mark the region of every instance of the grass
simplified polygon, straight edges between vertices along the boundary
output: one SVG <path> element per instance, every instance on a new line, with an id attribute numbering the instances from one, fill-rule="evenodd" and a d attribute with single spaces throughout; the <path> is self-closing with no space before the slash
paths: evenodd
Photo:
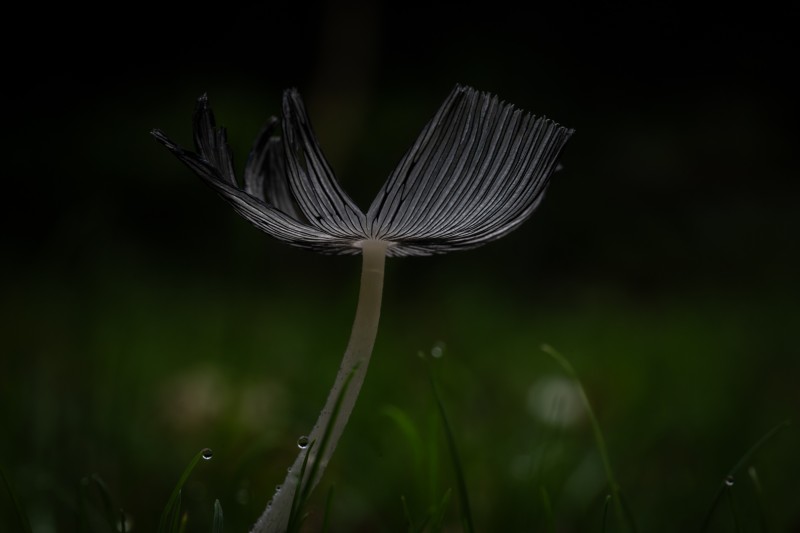
<path id="1" fill-rule="evenodd" d="M 31 533 L 32 531 L 29 519 L 24 511 L 17 495 L 1 466 L 0 469 L 0 476 L 7 491 L 10 500 L 13 507 L 16 520 L 15 528 L 25 533 Z"/>
<path id="2" fill-rule="evenodd" d="M 797 316 L 790 295 L 757 294 L 738 304 L 717 295 L 680 294 L 646 305 L 617 296 L 543 298 L 534 305 L 511 293 L 501 295 L 456 284 L 420 310 L 421 294 L 387 294 L 387 307 L 370 373 L 350 425 L 322 483 L 337 488 L 331 501 L 322 489 L 310 497 L 302 531 L 369 529 L 375 531 L 462 529 L 464 492 L 475 531 L 499 527 L 516 531 L 614 531 L 621 525 L 612 500 L 604 527 L 603 512 L 608 483 L 589 419 L 556 427 L 531 412 L 529 393 L 541 379 L 568 375 L 534 348 L 545 338 L 570 356 L 602 431 L 610 463 L 641 531 L 700 531 L 722 476 L 765 430 L 786 417 L 798 402 L 795 378 L 800 370 L 789 334 Z M 348 299 L 352 286 L 298 294 L 262 293 L 235 285 L 201 288 L 198 280 L 128 277 L 121 280 L 96 280 L 92 286 L 31 285 L 3 301 L 0 403 L 4 434 L 16 437 L 0 441 L 6 476 L 19 503 L 0 492 L 0 531 L 19 531 L 18 507 L 36 532 L 71 530 L 80 509 L 80 480 L 96 471 L 104 482 L 113 514 L 123 508 L 135 531 L 156 531 L 165 500 L 175 485 L 175 471 L 201 444 L 213 447 L 217 456 L 193 472 L 182 485 L 178 529 L 207 532 L 214 523 L 214 500 L 225 508 L 225 531 L 246 531 L 285 474 L 298 436 L 306 431 L 323 400 L 349 327 Z M 734 489 L 720 498 L 706 531 L 731 531 L 734 507 L 740 530 L 789 531 L 800 519 L 793 504 L 800 472 L 793 450 L 798 441 L 797 428 L 790 425 L 738 469 Z M 441 338 L 447 341 L 447 355 L 435 360 L 437 387 L 455 445 L 465 488 L 462 492 L 427 371 L 413 355 Z M 93 480 L 86 494 L 101 525 L 109 529 L 104 497 Z M 343 301 L 342 312 L 329 308 L 331 301 Z"/>
<path id="3" fill-rule="evenodd" d="M 572 364 L 550 345 L 543 345 L 542 350 L 554 359 L 575 384 L 588 417 L 610 492 L 605 498 L 599 528 L 602 532 L 608 531 L 607 518 L 609 506 L 615 507 L 618 523 L 630 532 L 637 529 L 614 473 L 605 440 L 591 402 Z M 733 497 L 734 483 L 742 469 L 747 468 L 748 476 L 756 491 L 759 531 L 768 532 L 768 522 L 763 503 L 763 490 L 755 468 L 752 464 L 757 453 L 781 432 L 791 425 L 787 420 L 775 426 L 763 436 L 737 461 L 724 478 L 700 529 L 701 533 L 709 531 L 713 516 L 724 496 L 728 503 L 733 531 L 743 531 L 738 506 Z M 423 355 L 426 365 L 431 394 L 445 439 L 445 451 L 451 460 L 453 477 L 459 502 L 459 510 L 456 514 L 463 531 L 470 533 L 476 530 L 472 515 L 469 491 L 464 470 L 457 447 L 457 432 L 452 427 L 439 390 L 440 386 L 436 376 L 435 363 Z M 181 494 L 190 476 L 201 459 L 212 459 L 211 449 L 205 448 L 197 453 L 183 471 L 162 512 L 158 529 L 158 533 L 181 533 L 187 531 L 189 516 L 182 508 Z M 94 487 L 100 497 L 103 516 L 110 531 L 126 531 L 126 514 L 116 507 L 107 485 L 98 475 L 84 477 L 81 484 L 82 515 L 82 531 L 100 531 L 89 525 L 89 490 Z M 418 522 L 413 518 L 405 497 L 401 498 L 403 511 L 409 532 L 442 532 L 447 526 L 452 489 L 448 488 L 439 502 L 431 504 L 422 521 Z M 420 430 L 408 414 L 395 407 L 386 406 L 382 412 L 392 420 L 407 442 L 416 467 L 415 477 L 424 475 L 419 465 L 425 460 Z M 299 532 L 307 516 L 303 509 L 309 504 L 310 496 L 307 484 L 300 484 L 294 496 L 288 531 Z M 17 514 L 18 524 L 22 531 L 31 532 L 30 524 L 14 491 L 4 472 L 0 469 L 0 474 Z M 547 516 L 548 530 L 555 531 L 557 518 L 553 514 L 552 505 L 547 490 L 541 485 L 540 492 L 541 500 Z M 218 498 L 213 504 L 212 533 L 221 533 L 223 529 L 223 510 Z M 332 486 L 327 493 L 320 531 L 329 531 L 333 496 Z M 306 448 L 306 459 L 317 443 L 312 441 Z M 300 473 L 300 479 L 304 478 L 308 464 L 304 460 Z M 324 431 L 319 449 L 326 445 L 328 431 Z M 309 473 L 310 479 L 314 474 L 315 463 Z M 430 463 L 435 469 L 438 465 L 435 460 Z"/>
<path id="4" fill-rule="evenodd" d="M 109 531 L 118 531 L 122 533 L 127 533 L 127 519 L 123 509 L 115 505 L 113 496 L 105 483 L 99 475 L 94 474 L 81 479 L 80 498 L 81 502 L 79 531 L 90 531 L 94 528 L 90 525 L 93 515 L 99 515 Z M 91 503 L 90 492 L 94 492 L 100 497 L 101 509 L 97 509 Z"/>
<path id="5" fill-rule="evenodd" d="M 767 522 L 762 501 L 762 488 L 755 469 L 751 464 L 755 456 L 765 445 L 776 437 L 781 432 L 791 425 L 790 421 L 784 421 L 772 428 L 764 435 L 749 449 L 745 453 L 729 471 L 722 481 L 701 527 L 701 533 L 706 532 L 723 496 L 727 498 L 733 524 L 736 531 L 741 530 L 740 521 L 737 515 L 737 506 L 733 500 L 733 488 L 741 470 L 746 467 L 751 481 L 756 492 L 755 499 L 758 510 L 758 517 L 762 531 L 768 531 Z"/>
<path id="6" fill-rule="evenodd" d="M 188 514 L 183 512 L 181 508 L 181 498 L 183 489 L 189 477 L 197 465 L 202 460 L 210 460 L 213 455 L 212 451 L 208 448 L 204 448 L 195 455 L 183 472 L 179 480 L 173 489 L 168 501 L 161 514 L 158 529 L 158 533 L 179 533 L 185 530 Z M 213 527 L 216 527 L 217 517 L 218 515 L 220 524 L 222 520 L 222 514 L 221 507 L 218 500 L 215 500 L 214 508 L 215 518 Z"/>
<path id="7" fill-rule="evenodd" d="M 215 500 L 214 505 L 214 511 L 212 527 L 212 533 L 223 533 L 224 529 L 224 519 L 223 514 L 222 507 L 219 500 Z"/>
<path id="8" fill-rule="evenodd" d="M 467 533 L 473 533 L 475 529 L 472 516 L 469 494 L 461 461 L 456 444 L 456 438 L 447 416 L 446 410 L 442 401 L 433 369 L 428 364 L 428 371 L 432 395 L 435 401 L 438 413 L 440 417 L 443 430 L 446 438 L 447 448 L 447 452 L 451 460 L 456 481 L 457 493 L 460 505 L 460 513 L 463 531 Z"/>
<path id="9" fill-rule="evenodd" d="M 574 382 L 579 393 L 582 403 L 590 422 L 594 439 L 598 449 L 610 492 L 611 500 L 619 523 L 624 525 L 628 530 L 635 533 L 637 529 L 632 515 L 624 509 L 621 490 L 613 470 L 606 444 L 600 425 L 582 383 L 572 365 L 568 360 L 551 346 L 544 344 L 540 349 L 555 360 Z M 605 528 L 607 507 L 608 499 L 604 508 L 603 528 Z"/>
<path id="10" fill-rule="evenodd" d="M 324 429 L 318 447 L 316 440 L 308 443 L 298 478 L 300 481 L 292 498 L 287 531 L 291 533 L 298 532 L 305 518 L 304 511 L 313 489 L 313 480 L 317 477 L 321 462 L 319 458 L 323 456 L 329 444 L 334 424 L 337 419 L 344 398 L 354 374 L 357 370 L 357 365 L 346 378 L 332 410 L 331 421 Z M 306 476 L 308 459 L 313 450 L 317 456 Z M 329 496 L 326 502 L 326 511 L 323 518 L 323 524 L 327 521 L 329 515 L 328 511 L 332 492 L 328 492 Z"/>

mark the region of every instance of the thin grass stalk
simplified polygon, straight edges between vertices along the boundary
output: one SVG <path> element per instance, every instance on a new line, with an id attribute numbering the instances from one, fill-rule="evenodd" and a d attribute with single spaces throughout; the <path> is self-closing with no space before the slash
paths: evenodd
<path id="1" fill-rule="evenodd" d="M 563 423 L 547 425 L 538 450 L 534 453 L 532 447 L 528 478 L 535 481 L 542 507 L 544 515 L 543 519 L 548 531 L 555 532 L 555 520 L 551 501 L 544 478 L 545 474 L 545 467 L 550 449 L 550 443 L 555 442 L 564 427 Z M 551 420 L 559 420 L 558 411 L 560 407 L 560 402 L 554 402 Z M 532 520 L 537 520 L 537 516 L 533 515 Z"/>
<path id="2" fill-rule="evenodd" d="M 298 485 L 292 496 L 289 518 L 287 523 L 286 530 L 289 531 L 293 524 L 293 519 L 296 515 L 298 517 L 303 505 L 302 498 L 302 486 Z M 306 472 L 310 455 L 316 444 L 316 442 L 311 442 L 305 452 L 298 476 L 298 479 L 302 480 L 306 478 Z M 273 503 L 271 500 L 267 505 L 267 509 L 268 511 Z"/>
<path id="3" fill-rule="evenodd" d="M 94 486 L 101 499 L 102 507 L 102 514 L 112 531 L 120 531 L 120 533 L 125 533 L 125 514 L 123 509 L 119 508 L 115 510 L 111 494 L 105 482 L 97 474 L 93 474 L 82 479 L 81 484 L 80 497 L 84 512 L 87 518 L 89 513 L 89 490 L 91 486 Z"/>
<path id="4" fill-rule="evenodd" d="M 308 458 L 313 452 L 310 446 L 304 460 L 299 478 L 300 483 L 292 500 L 292 511 L 290 515 L 287 531 L 292 532 L 298 531 L 305 517 L 302 512 L 313 488 L 313 480 L 318 479 L 318 473 L 321 463 L 320 461 L 308 462 Z M 346 396 L 351 381 L 358 368 L 356 365 L 345 381 L 334 406 L 330 422 L 323 432 L 320 443 L 317 449 L 320 456 L 325 456 L 329 446 L 332 433 L 339 415 L 343 401 Z"/>
<path id="5" fill-rule="evenodd" d="M 431 522 L 430 533 L 441 533 L 444 529 L 444 523 L 447 510 L 452 494 L 452 489 L 447 489 L 438 503 L 435 509 L 435 512 L 431 513 L 426 519 L 425 522 Z"/>
<path id="6" fill-rule="evenodd" d="M 545 529 L 551 533 L 555 533 L 556 531 L 555 520 L 551 500 L 547 489 L 542 484 L 539 488 L 539 493 L 544 515 Z"/>
<path id="7" fill-rule="evenodd" d="M 619 522 L 626 525 L 630 531 L 636 532 L 636 527 L 630 515 L 624 511 L 619 487 L 612 469 L 606 443 L 596 416 L 580 379 L 569 361 L 551 346 L 544 344 L 540 348 L 555 360 L 576 384 L 583 404 L 590 422 L 603 467 L 611 492 L 615 513 Z"/>
<path id="8" fill-rule="evenodd" d="M 439 428 L 439 422 L 436 413 L 430 413 L 427 421 L 428 427 L 427 432 L 428 436 L 427 443 L 427 462 L 428 470 L 426 482 L 427 484 L 427 500 L 432 508 L 440 499 L 441 490 L 440 457 L 439 447 L 440 443 Z"/>
<path id="9" fill-rule="evenodd" d="M 217 498 L 214 503 L 214 509 L 212 527 L 212 533 L 223 533 L 224 523 L 223 513 L 222 506 Z"/>
<path id="10" fill-rule="evenodd" d="M 475 531 L 472 517 L 468 491 L 455 440 L 444 406 L 438 391 L 432 368 L 428 365 L 429 377 L 434 397 L 440 416 L 456 477 L 458 492 L 462 513 L 462 520 L 465 533 L 471 533 Z"/>
<path id="11" fill-rule="evenodd" d="M 23 511 L 22 506 L 10 482 L 6 476 L 4 470 L 0 466 L 0 478 L 5 486 L 12 502 L 21 530 L 25 533 L 32 533 L 30 522 L 25 512 Z"/>
<path id="12" fill-rule="evenodd" d="M 334 487 L 332 484 L 327 493 L 325 503 L 322 525 L 320 529 L 321 533 L 328 533 L 330 529 L 330 517 L 332 508 L 332 504 L 334 491 Z"/>
<path id="13" fill-rule="evenodd" d="M 602 517 L 601 533 L 605 533 L 606 531 L 607 520 L 609 504 L 612 498 L 610 494 L 606 496 L 604 501 Z"/>
<path id="14" fill-rule="evenodd" d="M 163 511 L 159 522 L 158 533 L 165 533 L 174 532 L 179 530 L 179 524 L 181 500 L 181 491 L 188 478 L 198 463 L 202 459 L 207 459 L 211 457 L 211 450 L 205 447 L 195 455 L 183 472 L 170 497 Z"/>
<path id="15" fill-rule="evenodd" d="M 765 434 L 749 449 L 745 453 L 729 471 L 720 484 L 705 518 L 700 531 L 702 533 L 708 530 L 715 511 L 726 490 L 734 483 L 738 473 L 765 444 L 771 440 L 781 431 L 789 426 L 791 422 L 787 420 L 780 423 L 773 427 Z"/>
<path id="16" fill-rule="evenodd" d="M 728 502 L 732 521 L 735 533 L 741 533 L 741 528 L 740 521 L 738 515 L 736 511 L 736 507 L 733 495 L 732 485 L 728 485 L 725 490 L 726 498 Z"/>
<path id="17" fill-rule="evenodd" d="M 763 491 L 757 471 L 755 467 L 752 466 L 748 468 L 748 475 L 754 487 L 759 520 L 760 529 L 762 533 L 769 533 L 770 529 L 767 517 L 766 508 Z"/>

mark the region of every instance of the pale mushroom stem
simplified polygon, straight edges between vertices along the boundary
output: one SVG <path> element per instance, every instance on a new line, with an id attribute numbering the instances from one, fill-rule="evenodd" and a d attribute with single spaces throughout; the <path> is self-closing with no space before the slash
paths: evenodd
<path id="1" fill-rule="evenodd" d="M 276 533 L 285 531 L 289 520 L 294 494 L 298 489 L 299 475 L 307 452 L 309 456 L 305 472 L 307 477 L 314 462 L 319 461 L 313 479 L 305 479 L 304 483 L 310 483 L 309 492 L 318 483 L 353 410 L 367 371 L 377 332 L 379 322 L 387 243 L 379 240 L 364 240 L 362 244 L 363 263 L 358 304 L 350 338 L 338 372 L 325 404 L 313 428 L 307 437 L 310 449 L 300 451 L 285 480 L 253 528 L 252 533 Z M 331 424 L 327 444 L 319 458 L 316 453 L 325 430 Z M 340 399 L 339 409 L 334 419 L 335 405 Z"/>

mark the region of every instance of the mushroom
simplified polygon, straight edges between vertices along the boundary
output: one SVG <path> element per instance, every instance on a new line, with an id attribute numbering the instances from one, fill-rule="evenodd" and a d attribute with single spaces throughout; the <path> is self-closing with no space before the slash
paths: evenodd
<path id="1" fill-rule="evenodd" d="M 366 213 L 359 209 L 338 184 L 320 149 L 298 92 L 294 88 L 283 92 L 282 140 L 275 134 L 280 121 L 273 116 L 255 142 L 245 168 L 243 184 L 237 182 L 224 128 L 217 128 L 206 96 L 199 97 L 193 119 L 195 153 L 181 148 L 157 128 L 151 134 L 233 206 L 236 211 L 262 231 L 289 244 L 328 254 L 362 254 L 363 260 L 359 298 L 349 343 L 328 398 L 300 453 L 282 485 L 254 527 L 253 532 L 285 531 L 295 491 L 301 482 L 310 490 L 317 484 L 341 436 L 365 378 L 378 328 L 386 257 L 430 255 L 477 247 L 506 235 L 525 221 L 541 202 L 551 174 L 556 170 L 558 156 L 573 131 L 545 118 L 531 115 L 487 93 L 457 84 L 387 180 Z M 313 447 L 327 430 L 329 439 L 323 451 Z M 317 466 L 305 470 L 303 481 L 299 479 L 304 464 Z"/>

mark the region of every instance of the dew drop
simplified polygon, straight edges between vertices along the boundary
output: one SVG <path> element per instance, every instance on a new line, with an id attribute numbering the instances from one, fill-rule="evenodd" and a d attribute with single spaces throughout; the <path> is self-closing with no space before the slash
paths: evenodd
<path id="1" fill-rule="evenodd" d="M 213 456 L 213 451 L 209 448 L 204 448 L 201 453 L 201 457 L 205 460 L 210 460 Z"/>
<path id="2" fill-rule="evenodd" d="M 276 485 L 275 490 L 275 492 L 276 494 L 280 492 L 282 488 L 282 485 Z"/>
<path id="3" fill-rule="evenodd" d="M 731 487 L 734 485 L 734 477 L 731 475 L 730 475 L 726 477 L 724 482 L 726 486 Z"/>
<path id="4" fill-rule="evenodd" d="M 297 444 L 298 448 L 303 449 L 307 448 L 309 443 L 309 438 L 306 436 L 302 436 L 298 439 Z"/>

